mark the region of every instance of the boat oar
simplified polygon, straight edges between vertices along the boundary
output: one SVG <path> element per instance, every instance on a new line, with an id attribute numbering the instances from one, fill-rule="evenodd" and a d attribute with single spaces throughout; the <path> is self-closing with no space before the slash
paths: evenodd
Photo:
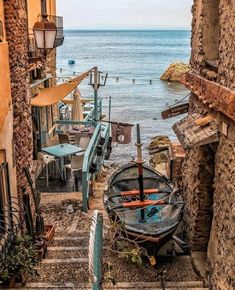
<path id="1" fill-rule="evenodd" d="M 110 212 L 118 209 L 125 209 L 132 208 L 136 209 L 140 207 L 145 207 L 147 208 L 149 206 L 163 206 L 170 205 L 175 206 L 179 204 L 181 205 L 185 205 L 185 203 L 183 202 L 169 202 L 161 200 L 156 201 L 150 200 L 146 200 L 141 203 L 140 201 L 123 203 L 123 204 L 119 206 L 113 207 L 110 210 Z M 125 213 L 125 211 L 122 212 Z"/>
<path id="2" fill-rule="evenodd" d="M 136 162 L 138 166 L 138 178 L 139 186 L 140 202 L 144 202 L 145 197 L 144 195 L 144 191 L 143 174 L 143 164 L 142 153 L 141 146 L 142 148 L 140 133 L 140 127 L 138 123 L 137 125 L 137 144 L 136 142 L 137 150 L 137 160 Z M 145 219 L 145 214 L 144 209 L 141 209 L 141 221 L 143 222 Z"/>
<path id="3" fill-rule="evenodd" d="M 170 193 L 173 191 L 170 189 L 145 189 L 144 192 L 145 195 L 149 195 L 165 193 Z M 140 191 L 138 190 L 132 190 L 128 191 L 124 191 L 120 193 L 120 196 L 135 196 L 140 194 Z"/>
<path id="4" fill-rule="evenodd" d="M 140 194 L 139 190 L 131 190 L 133 191 L 128 191 L 120 192 L 119 194 L 108 197 L 108 200 L 112 200 L 113 198 L 117 198 L 134 197 Z M 172 192 L 172 190 L 168 189 L 150 189 L 143 190 L 145 195 L 164 194 L 163 193 L 167 194 L 171 194 Z"/>

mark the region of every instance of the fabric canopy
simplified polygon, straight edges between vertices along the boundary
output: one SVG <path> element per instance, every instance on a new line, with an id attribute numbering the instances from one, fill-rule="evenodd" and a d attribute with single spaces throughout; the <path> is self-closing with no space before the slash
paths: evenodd
<path id="1" fill-rule="evenodd" d="M 37 106 L 41 107 L 45 106 L 49 106 L 57 103 L 67 96 L 70 93 L 81 83 L 83 79 L 87 77 L 89 73 L 89 71 L 88 71 L 73 79 L 66 83 L 61 84 L 54 87 L 41 89 L 39 94 L 35 97 L 31 99 L 31 105 L 33 106 Z"/>

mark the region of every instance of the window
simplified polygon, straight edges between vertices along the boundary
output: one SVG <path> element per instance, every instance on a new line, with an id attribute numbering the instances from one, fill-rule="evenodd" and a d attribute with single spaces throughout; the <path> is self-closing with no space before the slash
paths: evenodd
<path id="1" fill-rule="evenodd" d="M 205 54 L 205 60 L 210 61 L 215 61 L 219 59 L 219 52 L 220 36 L 221 28 L 220 24 L 219 7 L 219 0 L 206 0 L 204 1 L 203 12 L 203 43 L 203 47 Z"/>

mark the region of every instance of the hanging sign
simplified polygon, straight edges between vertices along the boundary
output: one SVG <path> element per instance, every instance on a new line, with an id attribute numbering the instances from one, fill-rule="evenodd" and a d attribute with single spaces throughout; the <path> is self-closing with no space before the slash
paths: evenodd
<path id="1" fill-rule="evenodd" d="M 162 119 L 166 119 L 180 115 L 188 112 L 189 108 L 189 102 L 182 104 L 171 107 L 166 110 L 162 111 L 161 113 Z"/>
<path id="2" fill-rule="evenodd" d="M 111 122 L 112 134 L 112 140 L 113 142 L 117 142 L 119 144 L 128 144 L 131 142 L 132 124 L 121 123 L 115 122 Z"/>

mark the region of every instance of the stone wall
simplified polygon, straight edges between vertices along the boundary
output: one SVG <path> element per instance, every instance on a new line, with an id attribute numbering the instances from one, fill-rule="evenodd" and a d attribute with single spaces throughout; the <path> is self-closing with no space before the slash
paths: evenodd
<path id="1" fill-rule="evenodd" d="M 213 200 L 213 191 L 214 167 L 214 152 L 209 145 L 202 146 L 192 149 L 188 154 L 187 159 L 184 165 L 183 176 L 184 183 L 183 184 L 183 190 L 186 195 L 185 197 L 187 201 L 186 212 L 184 218 L 188 227 L 189 239 L 189 243 L 192 251 L 206 251 L 208 244 L 211 227 Z"/>
<path id="2" fill-rule="evenodd" d="M 189 229 L 189 240 L 192 250 L 201 251 L 207 251 L 208 267 L 208 279 L 213 289 L 227 290 L 235 288 L 235 271 L 234 267 L 235 255 L 234 247 L 235 233 L 235 134 L 235 123 L 227 118 L 221 112 L 215 112 L 220 136 L 219 143 L 199 147 L 189 150 L 184 166 L 183 175 L 183 183 L 187 208 L 185 218 L 186 223 Z M 192 31 L 192 46 L 191 63 L 192 71 L 197 74 L 208 79 L 215 81 L 224 86 L 234 90 L 235 76 L 235 0 L 222 0 L 218 1 L 204 0 L 195 0 L 192 10 L 193 14 Z M 202 103 L 196 95 L 192 95 L 190 99 L 190 112 L 197 112 L 205 114 L 212 111 Z M 213 58 L 217 58 L 218 68 L 211 68 L 206 62 L 208 55 L 213 55 Z M 227 134 L 223 134 L 222 123 L 227 124 L 228 128 Z M 218 55 L 214 54 L 216 49 Z M 217 19 L 213 16 L 217 15 Z M 212 40 L 215 37 L 219 38 Z"/>
<path id="3" fill-rule="evenodd" d="M 211 282 L 215 289 L 235 289 L 235 270 L 234 266 L 235 256 L 234 246 L 235 236 L 235 182 L 234 178 L 235 174 L 235 123 L 228 120 L 229 124 L 228 137 L 221 135 L 215 161 L 214 199 L 213 210 L 213 219 L 211 232 L 207 255 L 209 264 L 208 264 L 211 275 Z"/>
<path id="4" fill-rule="evenodd" d="M 22 168 L 25 166 L 29 166 L 32 158 L 32 128 L 29 85 L 28 64 L 28 36 L 27 17 L 25 0 L 5 0 L 4 5 L 6 36 L 9 46 L 11 87 L 13 110 L 13 115 L 14 119 L 13 124 L 13 129 L 14 147 L 16 164 L 18 193 L 20 197 L 23 189 L 27 184 Z"/>

